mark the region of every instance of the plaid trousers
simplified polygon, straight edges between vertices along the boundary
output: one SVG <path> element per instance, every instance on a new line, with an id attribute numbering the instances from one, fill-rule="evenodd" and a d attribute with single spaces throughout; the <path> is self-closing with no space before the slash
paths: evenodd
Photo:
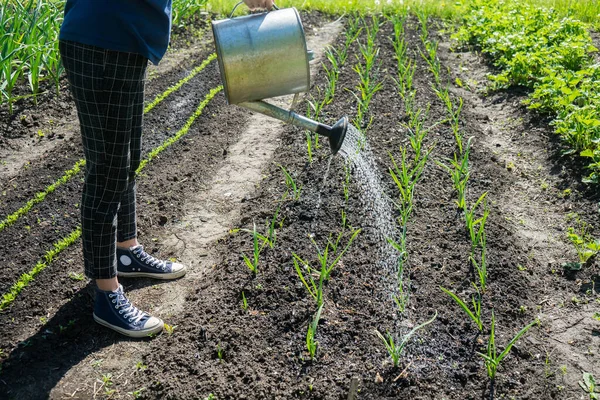
<path id="1" fill-rule="evenodd" d="M 135 173 L 140 163 L 144 100 L 144 83 L 148 60 L 141 55 L 109 50 L 69 41 L 60 41 L 60 52 L 77 110 L 86 162 L 85 177 L 81 207 L 83 252 L 86 276 L 92 279 L 108 279 L 116 276 L 116 243 L 137 237 L 136 218 L 136 192 Z"/>

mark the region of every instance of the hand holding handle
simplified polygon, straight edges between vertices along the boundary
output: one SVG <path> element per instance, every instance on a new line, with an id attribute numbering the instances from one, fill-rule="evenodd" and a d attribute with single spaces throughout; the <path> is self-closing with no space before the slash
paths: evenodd
<path id="1" fill-rule="evenodd" d="M 252 10 L 259 8 L 264 8 L 269 10 L 274 9 L 278 10 L 279 9 L 276 5 L 273 0 L 244 0 L 237 3 L 234 7 L 229 17 L 231 20 L 236 10 L 240 5 L 245 3 L 248 7 Z"/>

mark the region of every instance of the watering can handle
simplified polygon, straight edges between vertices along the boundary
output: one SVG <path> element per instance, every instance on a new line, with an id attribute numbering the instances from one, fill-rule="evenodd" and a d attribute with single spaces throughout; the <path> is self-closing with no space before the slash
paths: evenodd
<path id="1" fill-rule="evenodd" d="M 239 1 L 234 7 L 229 17 L 230 20 L 233 16 L 236 10 L 240 5 L 244 3 L 244 1 Z M 273 7 L 275 10 L 279 10 L 279 9 L 275 3 L 273 1 Z"/>

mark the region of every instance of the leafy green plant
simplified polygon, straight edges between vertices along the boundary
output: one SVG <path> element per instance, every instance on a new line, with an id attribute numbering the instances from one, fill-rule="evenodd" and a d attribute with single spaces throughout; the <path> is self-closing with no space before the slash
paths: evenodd
<path id="1" fill-rule="evenodd" d="M 575 220 L 576 226 L 568 227 L 567 236 L 575 248 L 577 252 L 580 264 L 580 266 L 586 264 L 589 260 L 600 252 L 600 239 L 595 239 L 590 233 L 592 226 L 583 221 L 577 216 L 572 216 Z"/>
<path id="2" fill-rule="evenodd" d="M 445 288 L 440 286 L 440 289 L 451 297 L 469 317 L 476 325 L 479 331 L 482 332 L 483 330 L 483 325 L 481 319 L 481 302 L 482 298 L 481 294 L 475 285 L 472 286 L 475 286 L 476 294 L 472 296 L 472 300 L 473 310 L 470 309 L 468 305 L 459 298 L 456 294 Z"/>
<path id="3" fill-rule="evenodd" d="M 578 381 L 579 385 L 588 395 L 590 400 L 595 400 L 600 399 L 600 391 L 598 391 L 594 377 L 591 373 L 585 372 L 583 374 L 583 381 Z"/>
<path id="4" fill-rule="evenodd" d="M 496 344 L 495 337 L 495 324 L 496 322 L 494 312 L 492 311 L 491 331 L 488 340 L 486 354 L 477 352 L 484 360 L 488 376 L 491 382 L 490 398 L 493 399 L 494 395 L 494 387 L 497 370 L 500 364 L 508 354 L 516 342 L 532 327 L 538 323 L 537 319 L 520 330 L 510 342 L 506 346 L 504 350 L 499 355 Z"/>
<path id="5" fill-rule="evenodd" d="M 323 307 L 323 304 L 321 304 L 318 309 L 312 321 L 309 325 L 307 331 L 306 340 L 306 344 L 311 360 L 314 360 L 315 358 L 318 347 L 318 343 L 315 339 L 320 318 Z"/>
<path id="6" fill-rule="evenodd" d="M 499 1 L 483 2 L 470 2 L 463 17 L 463 25 L 453 37 L 461 44 L 475 46 L 493 62 L 500 72 L 490 77 L 492 90 L 514 86 L 521 86 L 533 89 L 529 97 L 524 103 L 533 109 L 553 117 L 555 130 L 569 148 L 565 153 L 578 154 L 591 160 L 587 168 L 592 172 L 583 180 L 589 183 L 599 183 L 600 169 L 600 150 L 598 141 L 600 137 L 600 96 L 597 90 L 600 79 L 600 67 L 592 54 L 597 52 L 589 31 L 589 25 L 576 19 L 570 14 L 565 17 L 555 8 L 549 8 L 513 1 Z"/>
<path id="7" fill-rule="evenodd" d="M 399 343 L 395 342 L 393 335 L 388 333 L 386 337 L 376 330 L 375 332 L 378 337 L 382 340 L 389 355 L 392 360 L 394 368 L 398 368 L 401 356 L 404 349 L 414 334 L 421 329 L 430 324 L 435 320 L 437 316 L 437 311 L 434 316 L 429 320 L 415 327 L 407 334 L 403 336 Z"/>
<path id="8" fill-rule="evenodd" d="M 26 273 L 22 274 L 16 283 L 12 285 L 8 292 L 2 295 L 2 299 L 0 302 L 0 311 L 1 311 L 8 307 L 16 298 L 21 291 L 42 271 L 51 264 L 55 257 L 77 240 L 81 234 L 81 229 L 79 226 L 76 230 L 53 244 L 53 248 L 45 253 L 41 260 L 37 262 L 37 263 L 32 270 Z"/>

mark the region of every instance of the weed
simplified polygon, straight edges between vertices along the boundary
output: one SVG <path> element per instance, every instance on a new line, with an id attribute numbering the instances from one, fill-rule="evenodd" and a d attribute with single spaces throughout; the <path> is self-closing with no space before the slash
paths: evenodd
<path id="1" fill-rule="evenodd" d="M 382 340 L 391 359 L 395 368 L 399 367 L 400 358 L 404 349 L 413 335 L 419 330 L 430 324 L 435 320 L 437 316 L 437 311 L 434 316 L 429 320 L 420 325 L 415 327 L 407 334 L 403 336 L 399 344 L 396 343 L 392 335 L 388 333 L 387 338 L 378 331 L 376 330 L 375 332 L 380 339 Z"/>
<path id="2" fill-rule="evenodd" d="M 583 374 L 583 381 L 578 381 L 579 385 L 588 395 L 590 400 L 595 400 L 600 399 L 600 391 L 596 390 L 597 388 L 596 383 L 594 377 L 591 373 L 585 372 Z"/>
<path id="3" fill-rule="evenodd" d="M 482 298 L 481 294 L 475 285 L 476 295 L 473 295 L 472 298 L 473 312 L 466 303 L 461 300 L 458 296 L 449 290 L 442 287 L 439 288 L 451 297 L 463 310 L 469 317 L 477 326 L 479 331 L 482 332 L 483 330 L 483 325 L 481 319 L 481 302 Z"/>
<path id="4" fill-rule="evenodd" d="M 579 216 L 574 215 L 570 216 L 575 220 L 576 227 L 568 227 L 567 236 L 575 248 L 577 252 L 580 264 L 582 265 L 586 264 L 589 260 L 600 252 L 600 239 L 595 240 L 590 233 L 592 226 L 581 220 Z"/>
<path id="5" fill-rule="evenodd" d="M 166 323 L 164 323 L 164 328 L 167 334 L 170 336 L 172 335 L 177 327 L 176 325 L 172 326 Z"/>
<path id="6" fill-rule="evenodd" d="M 82 273 L 70 272 L 68 276 L 71 280 L 78 281 L 82 281 L 85 279 L 85 275 Z"/>

